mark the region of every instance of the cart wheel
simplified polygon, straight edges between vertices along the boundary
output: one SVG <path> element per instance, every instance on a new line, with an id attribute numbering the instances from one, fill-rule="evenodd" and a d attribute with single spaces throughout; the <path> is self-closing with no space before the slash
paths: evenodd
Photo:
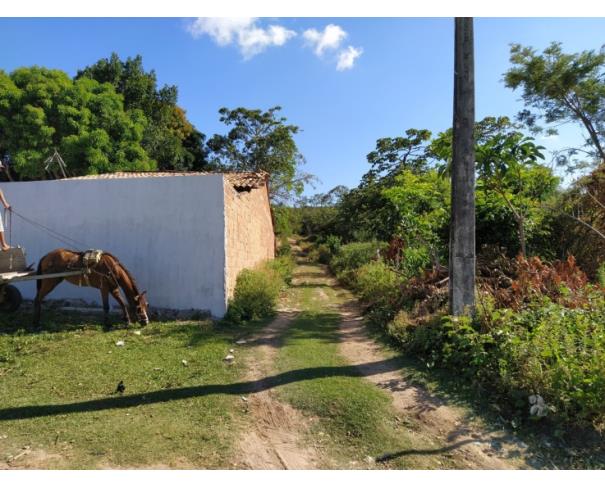
<path id="1" fill-rule="evenodd" d="M 3 298 L 0 302 L 0 310 L 7 312 L 13 312 L 17 310 L 20 306 L 22 301 L 22 296 L 18 288 L 12 285 L 5 285 L 3 288 Z"/>

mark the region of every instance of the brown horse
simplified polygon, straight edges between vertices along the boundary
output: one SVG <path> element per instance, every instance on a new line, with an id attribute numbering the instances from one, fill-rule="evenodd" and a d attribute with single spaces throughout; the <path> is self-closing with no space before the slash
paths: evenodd
<path id="1" fill-rule="evenodd" d="M 137 316 L 139 322 L 144 326 L 148 324 L 146 291 L 140 292 L 133 277 L 125 267 L 111 254 L 103 252 L 96 263 L 87 265 L 90 270 L 88 274 L 37 280 L 37 294 L 35 300 L 34 326 L 39 326 L 42 300 L 59 284 L 64 280 L 76 285 L 92 287 L 100 290 L 103 304 L 104 316 L 104 327 L 108 327 L 109 302 L 108 298 L 109 292 L 122 308 L 124 319 L 127 323 L 131 324 L 131 316 L 128 311 L 129 306 L 132 314 Z M 85 252 L 76 252 L 65 249 L 56 249 L 42 257 L 37 268 L 37 274 L 61 273 L 88 267 L 84 260 Z M 120 292 L 120 287 L 124 293 L 128 304 L 128 307 Z"/>

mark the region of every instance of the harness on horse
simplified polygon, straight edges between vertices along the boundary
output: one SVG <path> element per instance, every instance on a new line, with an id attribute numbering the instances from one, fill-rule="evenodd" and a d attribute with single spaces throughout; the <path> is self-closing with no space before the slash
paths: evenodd
<path id="1" fill-rule="evenodd" d="M 84 280 L 85 285 L 88 286 L 90 285 L 89 276 L 94 270 L 94 269 L 100 262 L 103 254 L 102 250 L 95 249 L 91 249 L 84 252 L 81 259 L 82 266 L 83 266 L 85 271 L 79 279 L 78 285 L 82 287 L 82 280 Z"/>
<path id="2" fill-rule="evenodd" d="M 83 265 L 87 268 L 95 267 L 100 261 L 103 254 L 103 250 L 96 250 L 91 249 L 83 253 L 82 260 Z"/>

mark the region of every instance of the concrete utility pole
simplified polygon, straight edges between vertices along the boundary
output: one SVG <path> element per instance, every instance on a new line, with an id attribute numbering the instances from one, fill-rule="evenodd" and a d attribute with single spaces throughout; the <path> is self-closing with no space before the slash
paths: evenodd
<path id="1" fill-rule="evenodd" d="M 453 123 L 453 151 L 451 185 L 451 214 L 449 268 L 449 287 L 450 313 L 457 316 L 474 312 L 475 302 L 475 162 L 474 139 L 475 106 L 474 97 L 474 65 L 473 18 L 455 18 L 454 112 Z"/>

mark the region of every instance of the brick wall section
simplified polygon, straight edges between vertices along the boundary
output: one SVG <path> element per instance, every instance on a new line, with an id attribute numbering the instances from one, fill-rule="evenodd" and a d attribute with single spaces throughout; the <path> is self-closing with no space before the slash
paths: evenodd
<path id="1" fill-rule="evenodd" d="M 264 260 L 273 259 L 275 247 L 274 232 L 267 189 L 266 185 L 248 191 L 237 192 L 225 178 L 224 182 L 225 202 L 225 234 L 226 262 L 225 277 L 226 295 L 228 299 L 232 298 L 238 273 L 245 268 L 251 268 Z"/>

